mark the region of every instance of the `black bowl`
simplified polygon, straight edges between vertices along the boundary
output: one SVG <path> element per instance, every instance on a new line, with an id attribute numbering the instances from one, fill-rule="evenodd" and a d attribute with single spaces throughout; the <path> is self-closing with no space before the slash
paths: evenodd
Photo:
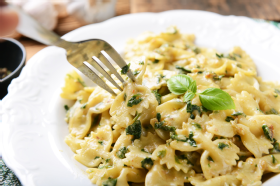
<path id="1" fill-rule="evenodd" d="M 14 78 L 18 77 L 22 69 L 25 64 L 26 57 L 26 53 L 24 48 L 22 44 L 17 41 L 13 39 L 7 38 L 0 38 L 0 68 L 6 68 L 11 72 L 9 75 L 2 79 L 0 79 L 0 99 L 1 99 L 8 93 L 7 89 L 13 78 Z"/>

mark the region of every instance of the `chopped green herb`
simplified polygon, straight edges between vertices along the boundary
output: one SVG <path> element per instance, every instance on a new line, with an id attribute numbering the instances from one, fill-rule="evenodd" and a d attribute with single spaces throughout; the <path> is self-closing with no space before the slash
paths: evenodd
<path id="1" fill-rule="evenodd" d="M 280 94 L 280 90 L 279 89 L 275 89 L 275 91 L 274 92 L 278 94 Z"/>
<path id="2" fill-rule="evenodd" d="M 193 113 L 196 109 L 199 115 L 201 114 L 201 110 L 199 106 L 195 105 L 192 105 L 190 99 L 188 102 L 187 100 L 187 105 L 186 109 L 187 113 L 190 113 L 192 115 L 190 116 L 192 120 L 193 118 L 194 120 L 194 116 Z"/>
<path id="3" fill-rule="evenodd" d="M 229 54 L 225 56 L 227 58 L 232 60 L 236 60 L 236 57 L 233 55 Z"/>
<path id="4" fill-rule="evenodd" d="M 181 164 L 177 156 L 175 154 L 175 162 L 179 164 Z"/>
<path id="5" fill-rule="evenodd" d="M 64 108 L 67 112 L 69 110 L 69 106 L 68 105 L 64 105 Z"/>
<path id="6" fill-rule="evenodd" d="M 97 156 L 93 159 L 97 159 L 101 157 Z"/>
<path id="7" fill-rule="evenodd" d="M 192 130 L 189 134 L 189 135 L 188 139 L 185 135 L 183 138 L 178 136 L 177 134 L 173 132 L 171 135 L 171 139 L 184 142 L 188 142 L 191 146 L 196 147 L 197 147 L 196 141 L 193 139 L 193 133 Z"/>
<path id="8" fill-rule="evenodd" d="M 153 160 L 151 158 L 147 157 L 141 161 L 141 167 L 145 169 L 150 169 L 153 165 Z"/>
<path id="9" fill-rule="evenodd" d="M 124 95 L 124 101 L 126 101 L 127 96 L 125 92 Z"/>
<path id="10" fill-rule="evenodd" d="M 241 55 L 234 53 L 232 54 L 236 57 L 242 58 L 241 57 Z"/>
<path id="11" fill-rule="evenodd" d="M 274 94 L 274 97 L 277 98 L 278 96 L 278 94 Z"/>
<path id="12" fill-rule="evenodd" d="M 259 112 L 264 113 L 264 112 L 257 107 L 256 108 Z"/>
<path id="13" fill-rule="evenodd" d="M 161 96 L 162 98 L 161 94 L 158 93 L 158 90 L 153 90 L 152 92 L 155 96 L 159 106 L 161 103 Z"/>
<path id="14" fill-rule="evenodd" d="M 112 168 L 112 166 L 106 165 L 102 166 L 99 166 L 98 169 L 102 169 L 107 168 L 105 169 L 109 168 Z"/>
<path id="15" fill-rule="evenodd" d="M 129 100 L 127 104 L 128 107 L 133 107 L 131 106 L 136 105 L 140 103 L 143 99 L 142 98 L 138 98 L 138 99 L 136 98 L 142 94 L 136 94 L 132 96 Z"/>
<path id="16" fill-rule="evenodd" d="M 140 65 L 144 65 L 144 61 L 140 61 L 139 64 Z"/>
<path id="17" fill-rule="evenodd" d="M 203 73 L 203 71 L 199 71 L 196 73 L 201 74 Z"/>
<path id="18" fill-rule="evenodd" d="M 77 80 L 83 87 L 87 87 L 86 86 L 84 82 L 79 79 L 81 78 L 78 78 Z"/>
<path id="19" fill-rule="evenodd" d="M 255 167 L 257 167 L 257 164 L 255 164 Z"/>
<path id="20" fill-rule="evenodd" d="M 270 149 L 270 153 L 279 153 L 280 152 L 280 148 L 279 144 L 275 138 L 274 137 L 273 142 L 272 146 L 273 144 L 273 149 Z"/>
<path id="21" fill-rule="evenodd" d="M 210 164 L 211 163 L 208 163 L 208 167 L 211 167 Z"/>
<path id="22" fill-rule="evenodd" d="M 211 156 L 208 156 L 207 159 L 208 160 L 212 162 L 214 162 L 214 161 Z"/>
<path id="23" fill-rule="evenodd" d="M 223 77 L 225 76 L 223 75 L 218 75 L 220 76 L 216 75 L 214 76 L 213 77 L 214 80 L 219 80 L 219 82 L 222 78 Z"/>
<path id="24" fill-rule="evenodd" d="M 216 53 L 216 56 L 220 59 L 224 57 L 223 53 L 222 55 L 221 53 L 220 55 Z"/>
<path id="25" fill-rule="evenodd" d="M 115 179 L 111 179 L 113 178 L 109 177 L 108 180 L 107 180 L 103 182 L 102 181 L 102 186 L 116 186 L 117 182 L 117 178 Z"/>
<path id="26" fill-rule="evenodd" d="M 87 105 L 87 103 L 83 103 L 85 104 L 82 104 L 80 108 L 85 109 Z"/>
<path id="27" fill-rule="evenodd" d="M 189 69 L 187 69 L 183 67 L 181 67 L 177 65 L 176 64 L 175 68 L 180 70 L 181 72 L 181 73 L 185 74 L 193 72 Z"/>
<path id="28" fill-rule="evenodd" d="M 161 60 L 157 59 L 154 59 L 153 63 L 155 64 L 159 62 Z"/>
<path id="29" fill-rule="evenodd" d="M 109 158 L 104 161 L 107 163 L 109 163 L 111 159 Z"/>
<path id="30" fill-rule="evenodd" d="M 271 141 L 273 141 L 273 131 L 271 131 L 271 129 L 265 124 L 263 124 L 262 127 L 265 137 Z"/>
<path id="31" fill-rule="evenodd" d="M 116 154 L 117 156 L 118 157 L 122 159 L 126 158 L 125 157 L 125 153 L 127 153 L 128 149 L 126 147 L 123 147 L 119 148 Z"/>
<path id="32" fill-rule="evenodd" d="M 142 152 L 148 153 L 150 153 L 144 150 L 146 149 L 141 149 Z"/>
<path id="33" fill-rule="evenodd" d="M 161 120 L 161 115 L 162 114 L 158 113 L 157 112 L 156 117 L 159 123 Z"/>
<path id="34" fill-rule="evenodd" d="M 201 52 L 201 50 L 197 47 L 192 47 L 192 51 L 197 54 Z"/>
<path id="35" fill-rule="evenodd" d="M 133 135 L 133 137 L 134 135 L 133 140 L 135 139 L 139 139 L 141 137 L 141 133 L 142 129 L 140 120 L 136 120 L 133 124 L 128 126 L 126 129 L 126 135 Z"/>
<path id="36" fill-rule="evenodd" d="M 237 111 L 238 112 L 234 112 L 234 113 L 230 115 L 234 116 L 237 116 L 242 115 L 246 116 L 243 112 Z"/>
<path id="37" fill-rule="evenodd" d="M 166 150 L 161 150 L 163 151 L 158 151 L 157 156 L 157 157 L 161 158 L 165 157 L 166 153 Z"/>
<path id="38" fill-rule="evenodd" d="M 227 122 L 231 122 L 229 121 L 234 120 L 234 118 L 230 116 L 227 116 L 225 120 Z"/>
<path id="39" fill-rule="evenodd" d="M 166 125 L 162 125 L 166 122 L 164 121 L 160 121 L 162 122 L 156 122 L 154 128 L 157 129 L 161 129 L 165 131 L 169 131 L 173 132 L 177 129 L 175 127 Z"/>
<path id="40" fill-rule="evenodd" d="M 103 141 L 99 140 L 98 139 L 98 143 L 102 145 L 103 145 Z"/>
<path id="41" fill-rule="evenodd" d="M 221 142 L 219 143 L 218 144 L 218 148 L 222 150 L 226 147 L 229 147 L 229 145 Z"/>
<path id="42" fill-rule="evenodd" d="M 201 130 L 202 128 L 200 124 L 193 122 L 190 124 L 196 127 L 196 128 Z"/>
<path id="43" fill-rule="evenodd" d="M 127 167 L 127 165 L 125 164 L 122 166 Z"/>
<path id="44" fill-rule="evenodd" d="M 240 68 L 242 68 L 242 65 L 240 64 L 235 65 Z"/>
<path id="45" fill-rule="evenodd" d="M 266 112 L 266 114 L 271 114 L 278 115 L 279 114 L 278 111 L 276 111 L 273 107 L 271 110 Z"/>
<path id="46" fill-rule="evenodd" d="M 121 74 L 127 74 L 128 71 L 130 66 L 130 62 L 129 64 L 123 67 L 121 71 Z"/>
<path id="47" fill-rule="evenodd" d="M 134 77 L 135 76 L 139 74 L 140 72 L 140 70 L 136 70 L 134 71 L 133 72 Z"/>
<path id="48" fill-rule="evenodd" d="M 275 164 L 278 162 L 274 155 L 271 155 L 272 159 L 272 163 Z"/>

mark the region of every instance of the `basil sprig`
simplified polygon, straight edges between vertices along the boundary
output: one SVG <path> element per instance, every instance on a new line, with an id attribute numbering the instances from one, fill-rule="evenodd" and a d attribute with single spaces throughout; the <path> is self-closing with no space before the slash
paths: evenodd
<path id="1" fill-rule="evenodd" d="M 173 93 L 177 95 L 180 95 L 185 93 L 183 102 L 186 102 L 194 98 L 195 94 L 199 95 L 200 102 L 202 103 L 203 107 L 204 107 L 209 110 L 220 110 L 235 109 L 235 105 L 233 100 L 230 95 L 226 92 L 218 88 L 209 88 L 200 93 L 196 93 L 197 89 L 196 82 L 191 77 L 186 75 L 181 74 L 173 76 L 168 80 L 167 85 L 169 90 Z"/>

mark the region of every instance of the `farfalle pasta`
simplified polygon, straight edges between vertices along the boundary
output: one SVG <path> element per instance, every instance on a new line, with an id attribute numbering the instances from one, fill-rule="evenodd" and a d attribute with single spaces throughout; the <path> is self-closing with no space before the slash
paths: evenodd
<path id="1" fill-rule="evenodd" d="M 215 49 L 201 48 L 194 45 L 195 36 L 191 34 L 183 34 L 175 27 L 170 27 L 165 32 L 158 34 L 147 32 L 135 39 L 128 40 L 124 57 L 135 77 L 135 83 L 122 74 L 127 81 L 121 92 L 108 83 L 117 93 L 116 97 L 99 87 L 87 87 L 79 74 L 74 71 L 65 76 L 65 85 L 62 89 L 61 97 L 67 99 L 76 101 L 72 106 L 64 105 L 67 111 L 65 120 L 69 125 L 69 133 L 65 138 L 66 143 L 74 153 L 74 158 L 88 168 L 86 172 L 93 184 L 116 186 L 140 185 L 153 186 L 182 186 L 187 183 L 191 185 L 205 186 L 228 185 L 262 185 L 262 175 L 269 172 L 280 173 L 280 149 L 279 145 L 280 135 L 280 84 L 273 82 L 264 82 L 257 74 L 256 66 L 248 54 L 239 47 L 235 47 L 227 54 L 218 53 Z"/>

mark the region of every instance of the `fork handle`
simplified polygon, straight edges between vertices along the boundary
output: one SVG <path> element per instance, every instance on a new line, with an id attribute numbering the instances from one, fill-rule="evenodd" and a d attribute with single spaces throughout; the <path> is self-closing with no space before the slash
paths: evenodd
<path id="1" fill-rule="evenodd" d="M 48 45 L 52 45 L 61 47 L 66 49 L 65 47 L 69 42 L 66 41 L 60 38 L 60 36 L 53 32 L 48 30 L 42 26 L 34 19 L 30 16 L 28 15 L 22 10 L 18 7 L 10 5 L 18 14 L 19 16 L 19 24 L 17 28 L 17 31 L 22 34 L 35 40 L 41 43 Z"/>

